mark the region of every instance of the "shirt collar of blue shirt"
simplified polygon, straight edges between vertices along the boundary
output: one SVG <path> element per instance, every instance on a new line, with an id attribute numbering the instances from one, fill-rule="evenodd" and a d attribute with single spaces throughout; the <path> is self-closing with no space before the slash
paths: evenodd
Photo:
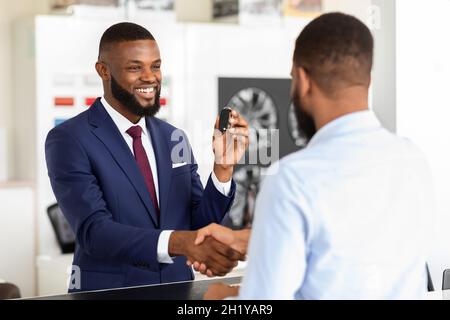
<path id="1" fill-rule="evenodd" d="M 311 147 L 315 145 L 323 142 L 331 138 L 344 134 L 355 131 L 359 131 L 363 129 L 379 128 L 381 125 L 379 121 L 373 111 L 369 110 L 365 110 L 363 111 L 353 112 L 340 117 L 330 122 L 321 128 L 313 137 L 310 141 L 307 147 Z"/>

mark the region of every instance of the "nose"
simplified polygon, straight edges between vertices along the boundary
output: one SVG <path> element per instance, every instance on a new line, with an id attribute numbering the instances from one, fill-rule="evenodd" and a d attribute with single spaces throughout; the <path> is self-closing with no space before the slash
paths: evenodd
<path id="1" fill-rule="evenodd" d="M 141 74 L 141 78 L 140 76 L 141 81 L 146 82 L 156 82 L 157 78 L 156 79 L 156 74 L 153 72 L 151 68 L 144 68 Z"/>

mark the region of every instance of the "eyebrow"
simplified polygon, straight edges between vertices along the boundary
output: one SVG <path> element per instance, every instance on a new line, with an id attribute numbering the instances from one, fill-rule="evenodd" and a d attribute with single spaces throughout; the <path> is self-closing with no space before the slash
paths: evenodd
<path id="1" fill-rule="evenodd" d="M 139 60 L 128 60 L 127 63 L 131 63 L 142 64 L 143 62 Z M 162 60 L 160 59 L 158 59 L 152 62 L 153 63 L 161 63 Z"/>

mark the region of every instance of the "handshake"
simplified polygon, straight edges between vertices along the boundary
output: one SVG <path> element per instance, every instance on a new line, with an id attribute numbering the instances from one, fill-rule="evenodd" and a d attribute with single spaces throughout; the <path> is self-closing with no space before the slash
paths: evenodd
<path id="1" fill-rule="evenodd" d="M 169 241 L 169 254 L 173 256 L 182 255 L 187 257 L 187 265 L 192 266 L 197 271 L 210 277 L 215 276 L 224 276 L 237 266 L 238 261 L 244 261 L 246 257 L 248 242 L 250 234 L 250 229 L 246 229 L 234 231 L 223 226 L 214 223 L 196 231 L 177 231 L 173 232 Z"/>

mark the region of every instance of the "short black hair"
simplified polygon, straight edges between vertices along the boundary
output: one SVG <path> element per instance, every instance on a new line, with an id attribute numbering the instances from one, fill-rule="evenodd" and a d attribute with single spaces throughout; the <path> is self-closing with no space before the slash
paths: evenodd
<path id="1" fill-rule="evenodd" d="M 373 54 L 374 42 L 373 37 L 368 27 L 355 17 L 341 13 L 330 13 L 322 15 L 315 19 L 306 26 L 300 34 L 296 41 L 294 56 L 294 64 L 298 67 L 303 67 L 310 76 L 325 93 L 330 96 L 334 95 L 337 90 L 351 86 L 358 85 L 370 85 L 370 78 L 373 62 Z"/>
<path id="2" fill-rule="evenodd" d="M 147 40 L 155 40 L 152 34 L 145 28 L 137 24 L 128 22 L 122 22 L 113 25 L 106 30 L 103 34 L 100 41 L 99 50 L 99 57 L 103 50 L 105 50 L 112 44 L 128 41 Z"/>

